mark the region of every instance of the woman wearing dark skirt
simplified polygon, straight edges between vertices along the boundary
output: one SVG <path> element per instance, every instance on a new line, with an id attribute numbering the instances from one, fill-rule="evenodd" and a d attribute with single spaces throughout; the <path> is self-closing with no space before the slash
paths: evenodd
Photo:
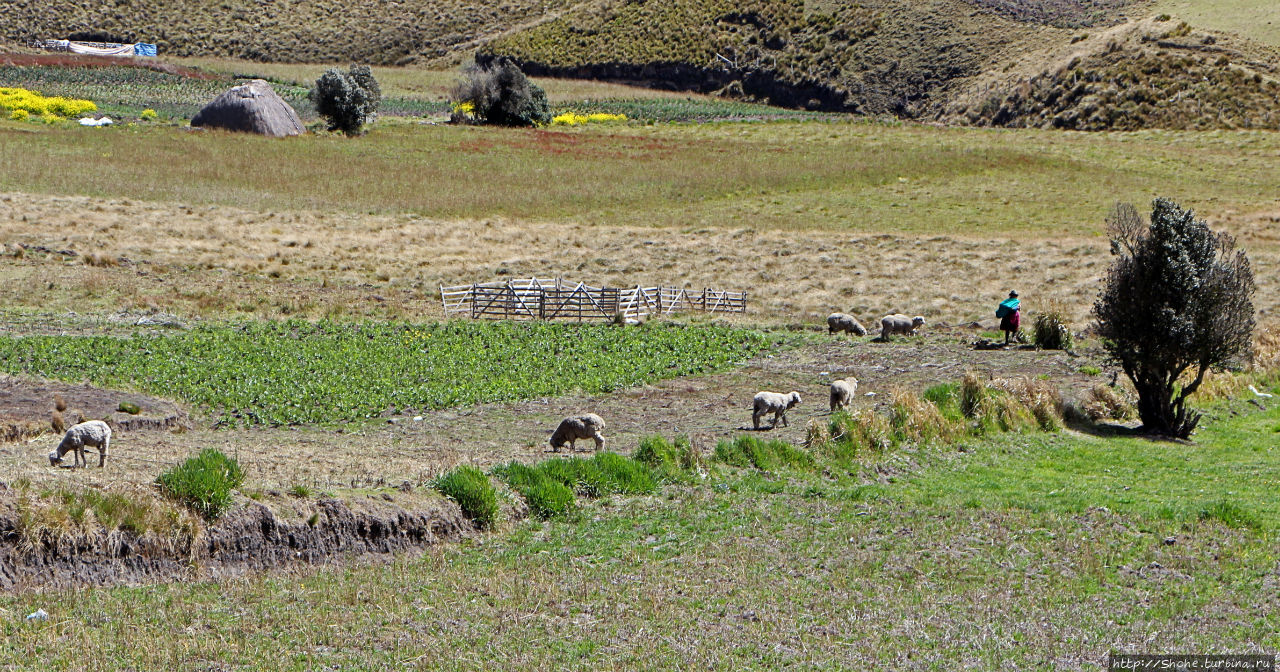
<path id="1" fill-rule="evenodd" d="M 1020 320 L 1020 302 L 1016 291 L 1011 291 L 1008 298 L 1000 303 L 995 315 L 1001 319 L 1000 327 L 1005 333 L 1005 345 L 1008 345 L 1019 330 Z"/>

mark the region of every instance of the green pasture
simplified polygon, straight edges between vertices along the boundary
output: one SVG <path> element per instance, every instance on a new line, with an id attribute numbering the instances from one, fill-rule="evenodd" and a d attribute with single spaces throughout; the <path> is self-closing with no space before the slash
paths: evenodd
<path id="1" fill-rule="evenodd" d="M 708 476 L 649 495 L 612 495 L 588 504 L 575 515 L 546 522 L 531 520 L 417 557 L 231 580 L 0 597 L 1 665 L 72 669 L 92 657 L 94 669 L 243 668 L 270 670 L 495 669 L 1104 669 L 1109 652 L 1274 651 L 1280 644 L 1280 617 L 1275 590 L 1280 512 L 1274 502 L 1280 406 L 1261 411 L 1242 405 L 1216 414 L 1192 445 L 1077 434 L 1007 436 L 954 450 L 905 453 L 874 481 L 859 485 L 810 469 L 762 471 L 713 465 Z M 46 622 L 26 622 L 22 617 L 39 607 L 51 614 Z"/>
<path id="2" fill-rule="evenodd" d="M 941 128 L 859 121 L 686 124 L 529 130 L 421 125 L 383 120 L 364 137 L 311 136 L 281 140 L 227 133 L 199 133 L 171 127 L 83 128 L 0 121 L 0 163 L 23 168 L 0 173 L 0 190 L 233 206 L 260 210 L 311 209 L 371 213 L 412 213 L 441 218 L 505 217 L 615 225 L 717 226 L 996 235 L 1018 233 L 1049 235 L 1097 233 L 1106 212 L 1117 201 L 1145 203 L 1157 195 L 1171 195 L 1205 213 L 1255 210 L 1272 205 L 1280 178 L 1280 136 L 1260 131 L 1185 133 L 1153 131 L 1117 134 Z M 67 170 L 66 166 L 93 166 L 93 170 Z"/>
<path id="3" fill-rule="evenodd" d="M 388 323 L 318 323 L 292 321 L 197 327 L 187 331 L 125 337 L 34 336 L 0 338 L 0 371 L 74 381 L 88 380 L 98 385 L 177 398 L 207 409 L 224 425 L 334 424 L 376 417 L 390 411 L 435 409 L 581 392 L 602 393 L 660 379 L 719 371 L 756 354 L 772 341 L 760 332 L 712 326 L 648 325 L 637 330 L 597 325 L 451 322 L 421 325 Z"/>

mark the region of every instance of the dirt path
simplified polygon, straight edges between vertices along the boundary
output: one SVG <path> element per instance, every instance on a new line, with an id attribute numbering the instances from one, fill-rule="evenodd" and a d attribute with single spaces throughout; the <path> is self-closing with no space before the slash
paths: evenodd
<path id="1" fill-rule="evenodd" d="M 409 411 L 374 423 L 333 428 L 295 427 L 214 430 L 197 426 L 189 431 L 142 428 L 120 432 L 114 444 L 109 469 L 62 470 L 49 468 L 44 457 L 58 440 L 51 434 L 16 443 L 0 443 L 0 472 L 42 483 L 105 487 L 120 483 L 149 484 L 163 468 L 207 447 L 216 447 L 240 460 L 248 475 L 246 488 L 286 489 L 299 484 L 321 490 L 331 487 L 365 487 L 424 482 L 462 462 L 487 467 L 513 459 L 532 461 L 549 457 L 547 441 L 557 422 L 566 415 L 594 411 L 607 419 L 608 449 L 628 453 L 646 436 L 656 433 L 669 437 L 689 434 L 699 448 L 710 451 L 718 440 L 750 431 L 752 395 L 758 390 L 799 391 L 805 402 L 789 413 L 790 426 L 760 434 L 797 443 L 804 441 L 807 420 L 826 414 L 829 380 L 853 376 L 861 380 L 855 407 L 886 406 L 896 385 L 921 390 L 938 383 L 958 381 L 968 369 L 985 376 L 1048 376 L 1066 387 L 1082 388 L 1100 380 L 1078 372 L 1084 364 L 1099 365 L 1095 355 L 1076 357 L 1060 352 L 1010 351 L 974 351 L 969 345 L 978 332 L 965 328 L 934 329 L 924 337 L 885 344 L 827 336 L 801 346 L 765 355 L 727 373 L 674 379 L 600 395 L 576 395 L 426 412 Z M 40 422 L 48 423 L 47 401 L 32 407 Z M 579 442 L 579 449 L 591 448 L 590 442 Z"/>

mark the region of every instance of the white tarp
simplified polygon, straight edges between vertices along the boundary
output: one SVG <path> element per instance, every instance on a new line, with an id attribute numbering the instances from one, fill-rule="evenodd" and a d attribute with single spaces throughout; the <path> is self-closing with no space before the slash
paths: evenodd
<path id="1" fill-rule="evenodd" d="M 81 54 L 107 56 L 133 56 L 135 53 L 135 45 L 117 45 L 110 47 L 97 47 L 75 42 L 69 42 L 68 47 L 71 52 Z"/>

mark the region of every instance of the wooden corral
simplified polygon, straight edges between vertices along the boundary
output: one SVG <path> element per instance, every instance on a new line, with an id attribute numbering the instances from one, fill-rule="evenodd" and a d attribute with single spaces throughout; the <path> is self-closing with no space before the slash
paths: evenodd
<path id="1" fill-rule="evenodd" d="M 439 287 L 445 315 L 467 315 L 476 319 L 552 320 L 559 319 L 575 320 L 580 322 L 589 320 L 640 319 L 683 312 L 707 312 L 746 313 L 747 293 L 710 289 L 697 290 L 667 287 L 603 288 L 565 281 L 559 278 L 535 278 L 445 287 Z"/>

